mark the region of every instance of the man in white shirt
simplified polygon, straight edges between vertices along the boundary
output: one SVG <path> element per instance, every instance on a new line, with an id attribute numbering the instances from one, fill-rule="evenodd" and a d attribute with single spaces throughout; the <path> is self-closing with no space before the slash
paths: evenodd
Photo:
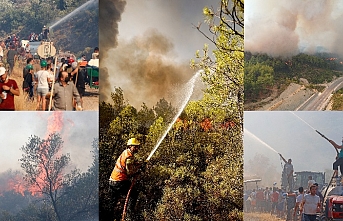
<path id="1" fill-rule="evenodd" d="M 316 186 L 314 185 L 313 184 L 310 188 L 310 194 L 306 194 L 302 202 L 302 206 L 300 210 L 301 212 L 303 209 L 304 217 L 304 221 L 316 221 L 316 215 L 318 211 L 319 213 L 321 208 L 320 197 L 316 195 Z"/>

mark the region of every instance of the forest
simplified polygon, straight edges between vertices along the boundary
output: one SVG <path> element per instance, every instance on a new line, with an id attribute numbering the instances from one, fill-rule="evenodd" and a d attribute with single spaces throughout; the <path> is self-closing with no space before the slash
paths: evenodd
<path id="1" fill-rule="evenodd" d="M 86 53 L 90 54 L 95 47 L 98 46 L 98 29 L 93 27 L 98 27 L 98 1 L 94 0 L 61 0 L 57 1 L 51 0 L 3 0 L 0 5 L 0 9 L 2 12 L 0 16 L 1 25 L 0 26 L 0 39 L 5 40 L 9 35 L 16 34 L 22 39 L 27 39 L 32 32 L 40 34 L 44 25 L 48 27 L 52 26 L 58 21 L 62 19 L 82 5 L 87 2 L 92 3 L 78 12 L 74 15 L 54 27 L 50 32 L 51 39 L 55 44 L 58 49 L 71 51 L 79 56 L 82 53 Z"/>
<path id="2" fill-rule="evenodd" d="M 171 129 L 147 164 L 146 170 L 139 175 L 135 184 L 140 193 L 133 220 L 239 220 L 243 220 L 243 141 L 242 137 L 243 125 L 243 70 L 244 66 L 243 37 L 243 25 L 244 5 L 243 1 L 229 1 L 221 0 L 219 10 L 204 7 L 204 15 L 216 48 L 211 54 L 205 44 L 202 52 L 198 51 L 195 59 L 190 63 L 194 71 L 202 69 L 201 79 L 206 86 L 202 99 L 189 102 L 178 117 L 176 122 Z M 141 143 L 141 147 L 135 158 L 140 162 L 145 161 L 162 134 L 166 129 L 179 108 L 162 98 L 152 107 L 148 107 L 143 101 L 139 109 L 131 105 L 125 98 L 125 92 L 119 87 L 114 86 L 114 91 L 110 94 L 111 102 L 101 102 L 99 109 L 100 136 L 99 141 L 99 188 L 100 220 L 114 219 L 121 220 L 125 196 L 120 200 L 119 204 L 111 205 L 111 192 L 109 188 L 109 178 L 119 155 L 126 149 L 126 141 L 135 136 Z M 229 22 L 233 20 L 235 25 Z"/>
<path id="3" fill-rule="evenodd" d="M 334 54 L 324 53 L 319 53 L 312 55 L 301 53 L 290 58 L 276 57 L 278 58 L 271 57 L 266 54 L 253 54 L 249 52 L 245 52 L 244 86 L 245 102 L 249 102 L 259 100 L 270 95 L 275 88 L 279 89 L 288 86 L 289 83 L 293 82 L 298 83 L 301 77 L 305 79 L 312 85 L 313 85 L 331 82 L 335 77 L 342 76 L 343 66 L 343 60 Z"/>

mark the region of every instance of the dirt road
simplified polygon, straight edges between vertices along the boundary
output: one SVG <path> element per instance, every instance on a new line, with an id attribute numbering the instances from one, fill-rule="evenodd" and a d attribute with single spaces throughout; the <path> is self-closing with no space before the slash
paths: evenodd
<path id="1" fill-rule="evenodd" d="M 37 101 L 36 94 L 33 102 L 28 100 L 27 99 L 27 94 L 23 93 L 22 86 L 23 80 L 22 75 L 22 71 L 25 64 L 23 63 L 16 62 L 13 72 L 13 73 L 10 77 L 10 79 L 14 79 L 17 83 L 20 90 L 20 95 L 15 97 L 15 107 L 17 111 L 35 111 L 37 106 Z M 83 110 L 86 111 L 98 111 L 99 109 L 99 89 L 90 88 L 88 84 L 87 86 L 86 84 L 85 95 L 83 98 Z M 36 64 L 35 67 L 35 73 L 39 67 L 38 68 Z"/>

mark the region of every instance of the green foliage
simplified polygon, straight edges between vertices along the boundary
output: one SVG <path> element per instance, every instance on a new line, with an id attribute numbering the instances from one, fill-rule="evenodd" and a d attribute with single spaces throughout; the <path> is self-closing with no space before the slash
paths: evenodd
<path id="1" fill-rule="evenodd" d="M 330 82 L 336 77 L 342 75 L 342 71 L 343 69 L 341 61 L 337 56 L 338 55 L 321 53 L 322 54 L 309 55 L 301 53 L 290 58 L 279 58 L 281 57 L 274 58 L 264 54 L 252 54 L 249 52 L 245 52 L 245 68 L 244 70 L 245 74 L 244 78 L 245 100 L 247 102 L 267 97 L 271 94 L 273 89 L 278 88 L 284 88 L 284 85 L 288 86 L 291 80 L 296 82 L 301 78 L 307 79 L 310 84 L 320 84 Z"/>
<path id="2" fill-rule="evenodd" d="M 269 93 L 268 89 L 269 90 L 273 89 L 270 87 L 274 84 L 273 79 L 274 71 L 272 67 L 258 63 L 257 64 L 246 66 L 244 70 L 244 81 L 245 95 L 249 97 L 256 95 L 254 94 L 263 93 Z"/>
<path id="3" fill-rule="evenodd" d="M 48 0 L 44 1 L 38 0 L 31 0 L 15 1 L 3 0 L 0 5 L 1 13 L 0 18 L 1 22 L 0 33 L 3 39 L 14 33 L 19 35 L 21 39 L 27 39 L 31 32 L 41 33 L 44 25 L 51 25 L 67 15 L 87 1 L 88 0 L 64 0 L 66 6 L 64 10 L 60 10 L 59 1 Z M 82 11 L 71 20 L 65 22 L 52 31 L 50 29 L 50 36 L 57 48 L 73 52 L 78 55 L 82 53 L 91 54 L 85 49 L 98 46 L 98 29 L 93 27 L 98 27 L 98 8 L 93 7 Z"/>
<path id="4" fill-rule="evenodd" d="M 336 91 L 333 95 L 331 99 L 332 103 L 332 110 L 343 110 L 343 89 L 339 89 L 341 90 Z"/>
<path id="5" fill-rule="evenodd" d="M 150 160 L 146 171 L 136 183 L 140 190 L 139 201 L 136 212 L 147 220 L 242 220 L 243 176 L 242 156 L 243 152 L 242 132 L 243 110 L 243 70 L 244 66 L 243 51 L 243 11 L 244 5 L 242 1 L 228 1 L 222 0 L 219 12 L 209 8 L 203 8 L 207 23 L 214 37 L 212 42 L 216 45 L 216 49 L 213 53 L 214 58 L 210 57 L 208 49 L 205 45 L 202 56 L 197 55 L 197 60 L 192 60 L 192 67 L 205 70 L 201 77 L 207 87 L 201 100 L 189 102 L 177 121 L 159 146 L 157 150 Z M 110 112 L 124 101 L 121 91 L 116 91 L 118 100 L 112 98 L 113 104 L 104 103 L 100 104 L 100 117 L 104 110 L 104 116 L 101 120 L 100 125 L 106 125 L 100 140 L 100 171 L 99 175 L 100 189 L 100 220 L 106 220 L 115 213 L 120 215 L 122 211 L 122 205 L 109 205 L 110 197 L 108 190 L 108 180 L 116 159 L 125 148 L 125 141 L 132 136 L 140 137 L 143 141 L 137 159 L 144 160 L 154 147 L 170 121 L 175 116 L 175 108 L 163 98 L 152 109 L 148 108 L 144 103 L 139 111 L 127 103 L 119 112 Z M 233 18 L 235 22 L 231 23 Z"/>

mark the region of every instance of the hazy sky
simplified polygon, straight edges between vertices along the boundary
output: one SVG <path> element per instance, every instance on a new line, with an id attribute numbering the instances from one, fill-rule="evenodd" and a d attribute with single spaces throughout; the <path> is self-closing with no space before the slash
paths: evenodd
<path id="1" fill-rule="evenodd" d="M 17 159 L 21 158 L 22 152 L 20 148 L 28 142 L 31 135 L 36 135 L 43 139 L 44 139 L 48 130 L 52 131 L 52 127 L 57 125 L 52 125 L 48 124 L 48 118 L 52 120 L 57 119 L 61 119 L 62 130 L 56 131 L 61 134 L 62 139 L 64 142 L 63 151 L 71 154 L 71 163 L 84 171 L 92 164 L 92 155 L 90 152 L 92 149 L 92 143 L 94 138 L 98 138 L 98 112 L 60 112 L 62 116 L 54 117 L 55 112 L 0 112 L 2 130 L 0 134 L 1 145 L 0 148 L 0 173 L 9 169 L 20 169 L 20 163 Z"/>
<path id="2" fill-rule="evenodd" d="M 244 155 L 245 169 L 248 161 L 253 159 L 257 155 L 262 155 L 269 158 L 269 164 L 272 165 L 276 172 L 281 173 L 282 170 L 280 156 L 276 153 L 281 153 L 286 160 L 291 157 L 295 171 L 316 171 L 323 172 L 326 170 L 332 171 L 332 164 L 335 160 L 336 152 L 332 145 L 318 134 L 314 131 L 317 130 L 330 139 L 334 140 L 337 144 L 341 144 L 343 133 L 343 112 L 328 112 L 324 111 L 318 112 L 302 112 L 264 111 L 262 112 L 256 111 L 244 113 L 244 127 L 251 133 L 245 132 L 244 137 Z M 255 136 L 271 147 L 272 150 L 254 137 Z M 250 172 L 245 170 L 245 175 Z M 298 118 L 304 119 L 304 122 Z M 267 165 L 260 165 L 263 167 Z"/>
<path id="3" fill-rule="evenodd" d="M 127 0 L 118 25 L 117 47 L 108 50 L 106 49 L 108 56 L 101 61 L 101 66 L 108 68 L 108 77 L 104 72 L 102 80 L 103 81 L 101 90 L 104 100 L 108 100 L 110 91 L 113 91 L 114 86 L 120 87 L 124 90 L 124 94 L 131 104 L 139 108 L 144 101 L 150 107 L 155 104 L 160 98 L 167 97 L 177 85 L 186 83 L 194 73 L 189 66 L 190 59 L 194 58 L 196 50 L 202 50 L 205 43 L 209 44 L 213 48 L 205 37 L 192 26 L 204 21 L 204 17 L 202 11 L 205 6 L 212 6 L 216 9 L 221 1 L 201 0 L 175 0 L 171 1 L 149 0 Z M 206 31 L 208 27 L 202 23 L 202 30 Z"/>
<path id="4" fill-rule="evenodd" d="M 332 0 L 328 1 L 324 0 L 305 0 L 301 1 L 293 0 L 281 0 L 277 1 L 271 0 L 247 0 L 245 3 L 245 50 L 254 52 L 267 53 L 274 56 L 287 56 L 294 55 L 300 52 L 311 53 L 318 51 L 333 52 L 343 55 L 343 47 L 341 43 L 343 39 L 343 26 L 341 25 L 343 21 L 343 2 L 339 0 Z"/>

